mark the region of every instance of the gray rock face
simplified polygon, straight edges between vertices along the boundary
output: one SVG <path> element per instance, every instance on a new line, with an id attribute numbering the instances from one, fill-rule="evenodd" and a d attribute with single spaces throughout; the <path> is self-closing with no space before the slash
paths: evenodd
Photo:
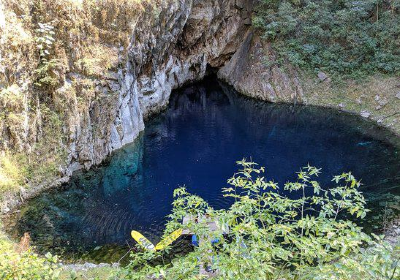
<path id="1" fill-rule="evenodd" d="M 301 102 L 303 93 L 295 70 L 289 67 L 287 72 L 282 71 L 275 63 L 269 66 L 264 62 L 267 56 L 272 63 L 275 58 L 270 47 L 261 41 L 260 37 L 254 33 L 250 26 L 254 0 L 173 0 L 164 2 L 160 8 L 158 16 L 154 17 L 154 11 L 146 11 L 138 18 L 130 44 L 126 65 L 117 75 L 119 83 L 115 88 L 120 88 L 117 103 L 109 105 L 109 120 L 99 121 L 84 124 L 88 129 L 96 124 L 103 133 L 98 139 L 88 139 L 82 131 L 72 142 L 70 152 L 71 166 L 70 171 L 79 167 L 89 167 L 100 162 L 111 152 L 134 140 L 144 127 L 143 119 L 160 111 L 167 106 L 171 91 L 187 83 L 200 80 L 207 74 L 208 69 L 219 69 L 218 77 L 235 87 L 240 92 L 246 95 L 264 100 L 276 102 Z"/>
<path id="2" fill-rule="evenodd" d="M 160 8 L 158 16 L 154 16 L 154 11 L 146 11 L 141 14 L 136 23 L 128 51 L 125 67 L 113 75 L 113 80 L 119 80 L 112 84 L 112 88 L 119 89 L 118 98 L 108 103 L 102 102 L 93 106 L 84 121 L 80 121 L 70 140 L 68 174 L 75 170 L 83 167 L 88 168 L 92 165 L 100 163 L 108 154 L 124 145 L 133 141 L 144 128 L 143 119 L 160 111 L 167 106 L 171 91 L 188 83 L 202 79 L 206 75 L 208 68 L 220 68 L 229 60 L 242 42 L 243 37 L 249 28 L 248 23 L 251 16 L 253 0 L 173 0 L 164 2 Z M 93 131 L 93 127 L 102 132 L 97 134 Z M 93 112 L 100 112 L 95 118 Z"/>
<path id="3" fill-rule="evenodd" d="M 140 24 L 136 28 L 133 38 L 137 38 L 132 44 L 129 55 L 129 61 L 137 76 L 138 94 L 142 112 L 145 117 L 159 111 L 167 105 L 171 90 L 179 87 L 187 83 L 202 79 L 206 75 L 207 67 L 221 67 L 237 49 L 247 28 L 244 22 L 246 18 L 250 17 L 252 5 L 248 5 L 253 1 L 243 1 L 239 7 L 234 0 L 214 0 L 198 1 L 181 0 L 173 2 L 161 12 L 159 21 L 151 22 L 149 13 L 143 13 L 143 19 L 139 19 Z"/>
<path id="4" fill-rule="evenodd" d="M 272 50 L 268 44 L 264 43 L 254 31 L 250 29 L 247 33 L 244 40 L 237 51 L 233 56 L 218 72 L 219 78 L 234 86 L 235 89 L 241 93 L 252 97 L 273 102 L 302 102 L 303 92 L 298 78 L 294 69 L 287 65 L 287 72 L 284 71 L 274 63 L 275 57 Z"/>
<path id="5" fill-rule="evenodd" d="M 86 76 L 85 71 L 67 67 L 72 61 L 66 61 L 63 69 L 58 72 L 59 81 L 58 88 L 51 92 L 54 106 L 63 112 L 62 127 L 63 140 L 61 144 L 65 146 L 68 154 L 67 162 L 60 175 L 71 175 L 73 171 L 100 163 L 113 151 L 134 140 L 144 128 L 144 119 L 166 107 L 172 90 L 191 82 L 201 80 L 211 70 L 218 70 L 218 76 L 233 86 L 241 93 L 264 100 L 279 102 L 302 101 L 302 91 L 295 70 L 287 66 L 288 71 L 283 71 L 278 65 L 265 63 L 265 56 L 272 63 L 275 59 L 272 49 L 251 29 L 251 16 L 256 0 L 164 0 L 159 5 L 143 0 L 143 10 L 139 10 L 127 20 L 130 42 L 122 46 L 110 42 L 109 50 L 116 62 L 100 76 L 90 77 Z M 5 147 L 16 147 L 20 150 L 27 150 L 40 140 L 40 132 L 42 128 L 40 112 L 36 113 L 36 119 L 30 119 L 27 96 L 18 108 L 9 108 L 17 113 L 23 121 L 11 130 L 7 129 L 0 118 L 0 134 L 4 140 L 0 142 Z M 24 93 L 31 92 L 28 88 L 19 90 Z"/>

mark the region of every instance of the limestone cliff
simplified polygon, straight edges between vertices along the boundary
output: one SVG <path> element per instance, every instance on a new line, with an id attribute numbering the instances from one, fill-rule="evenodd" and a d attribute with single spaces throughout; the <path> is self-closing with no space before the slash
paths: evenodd
<path id="1" fill-rule="evenodd" d="M 303 92 L 299 79 L 295 70 L 288 64 L 286 72 L 276 65 L 268 66 L 265 60 L 275 61 L 275 57 L 274 53 L 269 44 L 263 41 L 254 30 L 250 29 L 247 33 L 242 43 L 239 48 L 233 56 L 218 72 L 218 77 L 234 87 L 239 92 L 251 97 L 272 102 L 302 102 Z"/>
<path id="2" fill-rule="evenodd" d="M 81 167 L 82 162 L 87 168 L 94 163 L 98 163 L 112 151 L 119 148 L 125 144 L 133 141 L 140 131 L 144 128 L 143 119 L 165 108 L 168 102 L 171 91 L 187 83 L 202 79 L 206 75 L 208 67 L 217 68 L 223 66 L 236 50 L 249 26 L 252 5 L 251 1 L 221 0 L 194 1 L 190 0 L 181 0 L 177 1 L 164 1 L 159 9 L 149 6 L 137 17 L 125 58 L 126 62 L 118 72 L 119 89 L 119 97 L 116 103 L 114 116 L 110 116 L 106 135 L 100 138 L 104 144 L 100 147 L 96 147 L 90 144 L 90 138 L 82 134 L 78 135 L 72 146 L 70 154 L 73 169 Z M 77 147 L 75 143 L 85 143 Z"/>
<path id="3" fill-rule="evenodd" d="M 247 95 L 270 101 L 301 101 L 302 91 L 293 69 L 287 75 L 277 67 L 265 68 L 261 58 L 268 54 L 273 60 L 273 53 L 264 46 L 251 28 L 251 16 L 255 0 L 174 0 L 144 1 L 119 0 L 85 1 L 7 0 L 0 8 L 1 47 L 0 52 L 0 105 L 3 113 L 0 119 L 1 148 L 45 155 L 46 148 L 38 149 L 38 143 L 63 149 L 65 156 L 61 156 L 60 174 L 69 175 L 75 170 L 98 164 L 113 151 L 134 140 L 144 127 L 144 118 L 165 108 L 172 90 L 190 82 L 202 79 L 210 70 L 218 72 L 219 77 L 231 84 L 239 91 Z"/>

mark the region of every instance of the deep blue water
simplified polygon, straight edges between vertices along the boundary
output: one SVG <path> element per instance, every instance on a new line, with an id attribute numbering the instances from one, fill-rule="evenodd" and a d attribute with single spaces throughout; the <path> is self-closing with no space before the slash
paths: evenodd
<path id="1" fill-rule="evenodd" d="M 91 261 L 116 261 L 127 249 L 127 244 L 134 244 L 129 235 L 132 229 L 138 230 L 152 241 L 157 242 L 163 231 L 166 217 L 170 213 L 173 189 L 186 184 L 189 191 L 200 195 L 216 208 L 229 207 L 229 201 L 223 199 L 221 189 L 236 170 L 235 161 L 245 158 L 250 159 L 266 167 L 267 177 L 282 184 L 295 178 L 295 173 L 303 166 L 309 164 L 322 168 L 320 180 L 325 187 L 330 187 L 332 176 L 347 171 L 352 171 L 364 184 L 362 189 L 371 201 L 369 206 L 375 209 L 374 216 L 380 216 L 384 202 L 400 198 L 400 153 L 394 144 L 398 139 L 385 130 L 358 117 L 334 110 L 307 106 L 298 106 L 267 103 L 246 98 L 214 79 L 207 79 L 203 82 L 190 86 L 173 93 L 167 110 L 147 121 L 145 130 L 135 142 L 117 151 L 101 166 L 86 172 L 77 172 L 68 184 L 57 190 L 46 192 L 31 200 L 8 220 L 10 234 L 16 238 L 29 230 L 34 243 L 41 252 L 49 251 Z M 371 216 L 371 224 L 375 223 Z"/>

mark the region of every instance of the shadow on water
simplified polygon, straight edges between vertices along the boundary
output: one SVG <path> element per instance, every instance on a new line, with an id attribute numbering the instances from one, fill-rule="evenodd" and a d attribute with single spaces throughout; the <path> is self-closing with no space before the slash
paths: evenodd
<path id="1" fill-rule="evenodd" d="M 389 202 L 389 207 L 399 205 L 400 195 L 400 167 L 399 140 L 387 131 L 356 116 L 330 109 L 307 106 L 298 106 L 267 103 L 244 97 L 222 83 L 210 78 L 201 83 L 189 86 L 172 94 L 168 109 L 147 122 L 145 130 L 135 142 L 115 152 L 100 166 L 86 172 L 76 172 L 68 184 L 59 189 L 43 193 L 27 203 L 6 222 L 9 234 L 16 239 L 28 230 L 36 247 L 41 252 L 51 251 L 71 260 L 82 259 L 95 262 L 119 260 L 134 243 L 130 236 L 131 229 L 139 230 L 154 243 L 158 242 L 171 208 L 173 189 L 184 184 L 190 191 L 203 197 L 215 208 L 229 207 L 229 201 L 223 199 L 220 189 L 226 185 L 226 181 L 236 170 L 235 161 L 246 157 L 266 167 L 267 178 L 276 180 L 281 186 L 288 180 L 293 180 L 300 167 L 310 164 L 322 168 L 320 183 L 326 187 L 332 186 L 331 177 L 349 170 L 364 183 L 362 190 L 369 201 L 369 207 L 373 209 L 363 225 L 370 231 L 381 220 L 384 207 Z M 395 206 L 392 211 L 399 211 Z"/>

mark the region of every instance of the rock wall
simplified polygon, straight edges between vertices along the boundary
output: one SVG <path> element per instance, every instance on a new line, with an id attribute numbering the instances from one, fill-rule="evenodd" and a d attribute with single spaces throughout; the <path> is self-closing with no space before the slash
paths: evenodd
<path id="1" fill-rule="evenodd" d="M 111 152 L 134 140 L 144 127 L 143 119 L 166 108 L 172 90 L 194 81 L 201 80 L 207 73 L 208 69 L 222 67 L 230 58 L 240 45 L 245 34 L 250 27 L 253 2 L 244 0 L 180 0 L 164 2 L 156 17 L 152 11 L 145 11 L 138 17 L 127 52 L 126 65 L 118 73 L 118 79 L 120 90 L 116 106 L 112 106 L 111 123 L 103 125 L 101 129 L 106 134 L 99 138 L 104 142 L 100 145 L 95 145 L 99 140 L 90 138 L 91 133 L 78 133 L 71 143 L 70 158 L 71 163 L 68 173 L 83 166 L 87 168 L 98 163 Z M 90 127 L 94 124 L 87 122 L 84 127 Z"/>
<path id="2" fill-rule="evenodd" d="M 251 27 L 251 16 L 256 0 L 159 0 L 152 4 L 145 1 L 139 8 L 121 6 L 117 0 L 105 0 L 99 10 L 96 6 L 90 14 L 90 2 L 59 2 L 27 1 L 26 5 L 16 4 L 15 0 L 6 0 L 6 18 L 18 20 L 19 13 L 31 16 L 32 10 L 37 8 L 34 2 L 39 2 L 47 6 L 43 9 L 44 17 L 56 27 L 56 43 L 61 42 L 52 51 L 60 64 L 50 73 L 58 82 L 44 93 L 51 96 L 54 110 L 62 113 L 62 131 L 67 157 L 66 163 L 61 172 L 68 176 L 75 170 L 98 164 L 113 151 L 134 140 L 144 128 L 144 119 L 166 107 L 172 90 L 194 81 L 201 80 L 210 70 L 218 72 L 218 76 L 246 95 L 270 101 L 301 101 L 302 92 L 293 69 L 287 75 L 276 66 L 268 68 L 263 62 L 264 55 L 269 55 L 273 60 L 273 54 L 254 32 Z M 7 121 L 0 120 L 0 129 L 4 141 L 0 141 L 0 145 L 30 151 L 36 142 L 40 141 L 40 136 L 43 129 L 41 114 L 26 104 L 33 104 L 34 95 L 29 92 L 39 92 L 38 96 L 43 96 L 41 90 L 34 87 L 29 75 L 17 82 L 2 77 L 0 72 L 0 87 L 8 90 L 13 83 L 25 88 L 23 96 L 25 106 L 18 106 L 19 114 L 25 121 L 14 130 Z M 36 34 L 33 26 L 37 24 L 33 15 L 29 23 L 21 23 L 21 32 Z M 33 39 L 19 44 L 27 48 L 32 59 L 39 60 L 35 53 Z M 31 63 L 27 63 L 19 72 L 35 73 Z M 21 61 L 24 53 L 15 52 L 15 57 L 10 63 Z M 0 55 L 6 55 L 10 50 L 0 48 Z M 60 17 L 67 18 L 65 22 L 57 21 Z M 75 24 L 79 16 L 83 24 Z M 0 28 L 6 29 L 3 19 Z M 1 40 L 7 42 L 7 36 L 2 36 Z M 19 76 L 16 70 L 11 76 Z M 95 50 L 91 49 L 92 45 L 97 46 Z M 37 104 L 43 99 L 37 98 Z M 13 24 L 10 19 L 6 24 Z M 68 9 L 63 10 L 68 3 Z M 118 41 L 113 37 L 118 35 Z"/>
<path id="3" fill-rule="evenodd" d="M 218 78 L 230 84 L 239 92 L 248 96 L 255 98 L 272 102 L 302 102 L 303 92 L 299 79 L 295 70 L 289 65 L 286 66 L 286 72 L 276 65 L 267 66 L 266 59 L 272 62 L 276 59 L 273 51 L 268 43 L 262 40 L 254 30 L 249 29 L 242 43 L 239 48 L 233 56 L 218 72 Z"/>
<path id="4" fill-rule="evenodd" d="M 144 117 L 162 109 L 167 104 L 171 90 L 179 87 L 187 83 L 202 79 L 206 74 L 208 67 L 218 68 L 222 66 L 226 61 L 237 49 L 246 30 L 251 16 L 252 1 L 226 0 L 197 0 L 193 1 L 178 1 L 162 11 L 157 22 L 150 22 L 148 13 L 143 14 L 142 24 L 136 27 L 133 37 L 138 39 L 131 42 L 131 48 L 129 54 L 129 60 L 137 77 L 139 92 L 139 98 Z"/>

